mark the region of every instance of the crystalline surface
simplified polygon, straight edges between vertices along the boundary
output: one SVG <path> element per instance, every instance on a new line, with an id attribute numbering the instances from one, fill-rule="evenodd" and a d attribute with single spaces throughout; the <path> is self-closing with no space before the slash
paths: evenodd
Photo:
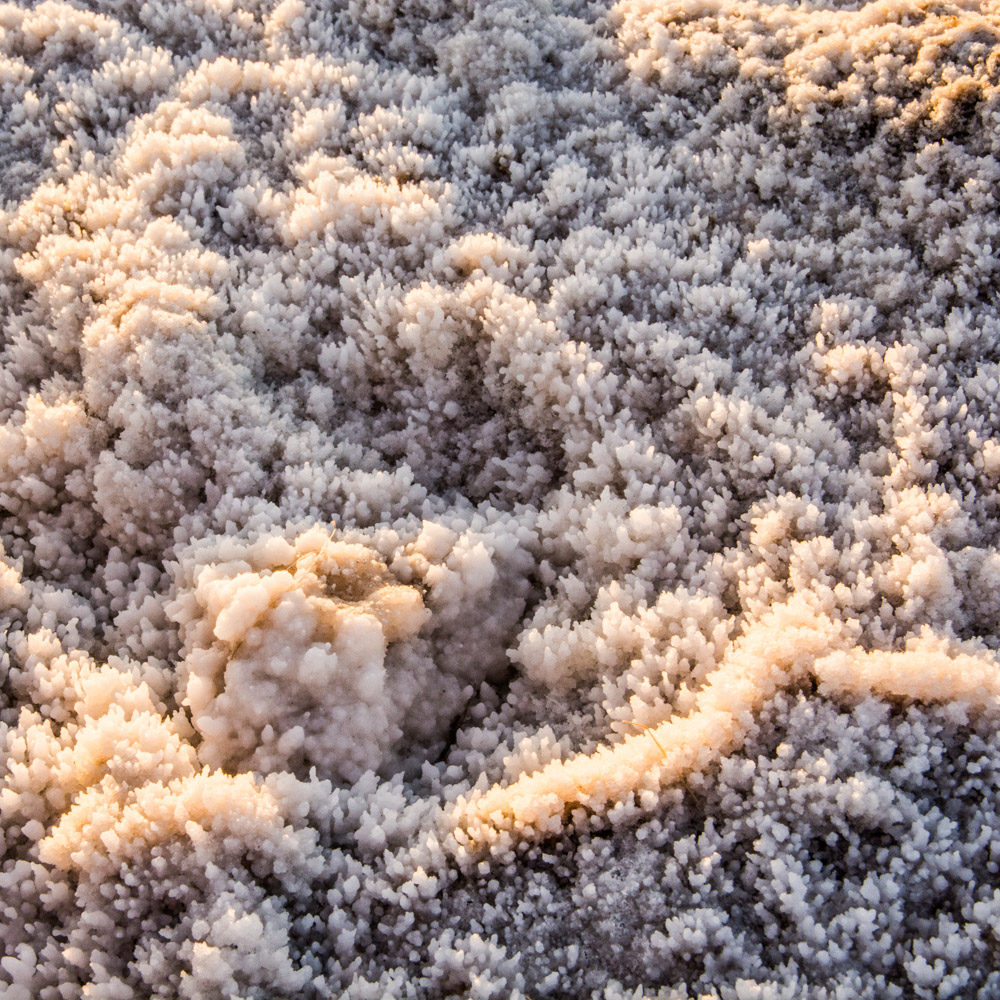
<path id="1" fill-rule="evenodd" d="M 995 0 L 771 3 L 742 0 L 260 2 L 47 0 L 0 5 L 0 990 L 5 1000 L 528 997 L 762 1000 L 1000 996 L 1000 330 L 1000 9 Z"/>

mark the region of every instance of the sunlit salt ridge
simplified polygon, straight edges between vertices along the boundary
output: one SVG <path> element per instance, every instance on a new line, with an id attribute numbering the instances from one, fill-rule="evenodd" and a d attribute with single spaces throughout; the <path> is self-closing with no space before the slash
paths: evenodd
<path id="1" fill-rule="evenodd" d="M 0 6 L 0 408 L 0 993 L 10 1000 L 275 997 L 332 998 L 992 998 L 1000 994 L 1000 735 L 1000 322 L 996 292 L 1000 235 L 1000 10 L 994 2 L 758 3 L 754 2 L 488 3 L 45 3 Z"/>

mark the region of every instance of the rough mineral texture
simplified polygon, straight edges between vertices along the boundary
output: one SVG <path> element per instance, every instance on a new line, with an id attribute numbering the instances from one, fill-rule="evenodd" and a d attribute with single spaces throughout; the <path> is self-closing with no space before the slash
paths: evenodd
<path id="1" fill-rule="evenodd" d="M 0 5 L 0 995 L 6 1000 L 444 1000 L 706 1000 L 997 1000 L 1000 990 L 1000 5 L 999 0 L 481 0 L 47 0 Z"/>

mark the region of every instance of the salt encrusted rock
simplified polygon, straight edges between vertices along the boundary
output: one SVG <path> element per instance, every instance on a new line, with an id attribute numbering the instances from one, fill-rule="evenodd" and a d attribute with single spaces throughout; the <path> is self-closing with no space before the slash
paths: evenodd
<path id="1" fill-rule="evenodd" d="M 511 575 L 516 537 L 495 545 L 489 531 L 458 533 L 441 523 L 425 522 L 408 546 L 386 534 L 379 543 L 390 550 L 391 567 L 373 545 L 334 539 L 332 532 L 315 526 L 289 539 L 272 532 L 242 544 L 231 538 L 203 541 L 180 553 L 178 594 L 166 609 L 184 636 L 178 678 L 181 702 L 199 736 L 199 760 L 213 767 L 264 772 L 292 770 L 305 776 L 312 768 L 322 778 L 356 780 L 365 772 L 413 762 L 414 753 L 439 747 L 476 686 L 498 675 L 497 633 L 512 627 L 523 607 L 522 587 Z M 492 622 L 478 636 L 465 636 L 459 616 L 489 606 Z"/>
<path id="2" fill-rule="evenodd" d="M 363 546 L 333 542 L 325 532 L 316 529 L 300 536 L 293 545 L 277 535 L 262 539 L 224 561 L 204 562 L 194 570 L 190 594 L 170 607 L 185 634 L 181 683 L 183 702 L 200 737 L 199 758 L 213 767 L 264 772 L 289 769 L 305 772 L 313 765 L 325 776 L 358 778 L 367 768 L 378 769 L 388 748 L 402 736 L 400 724 L 409 704 L 394 704 L 400 685 L 387 675 L 386 653 L 389 643 L 415 638 L 428 617 L 419 589 L 396 582 L 377 553 Z M 394 667 L 406 671 L 406 657 Z"/>
<path id="3" fill-rule="evenodd" d="M 1000 318 L 996 296 L 1000 165 L 1000 9 L 995 0 L 786 5 L 742 0 L 483 2 L 43 3 L 0 5 L 0 985 L 5 998 L 442 997 L 992 998 L 999 995 L 1000 819 L 997 815 L 1000 575 Z"/>

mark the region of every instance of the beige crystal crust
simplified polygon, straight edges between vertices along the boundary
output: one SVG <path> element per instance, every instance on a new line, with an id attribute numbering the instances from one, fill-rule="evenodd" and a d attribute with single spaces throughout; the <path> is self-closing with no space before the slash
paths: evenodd
<path id="1" fill-rule="evenodd" d="M 6 1000 L 446 1000 L 626 1000 L 993 1000 L 1000 992 L 1000 296 L 1000 7 L 997 0 L 143 0 L 0 2 L 0 995 Z"/>

